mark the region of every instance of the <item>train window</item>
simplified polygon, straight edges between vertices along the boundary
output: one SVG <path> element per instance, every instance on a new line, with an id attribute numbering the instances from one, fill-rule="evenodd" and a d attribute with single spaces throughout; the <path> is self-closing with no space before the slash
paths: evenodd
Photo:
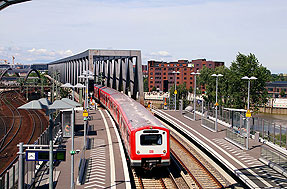
<path id="1" fill-rule="evenodd" d="M 144 134 L 140 136 L 140 144 L 143 145 L 161 145 L 162 143 L 162 136 L 159 134 Z"/>

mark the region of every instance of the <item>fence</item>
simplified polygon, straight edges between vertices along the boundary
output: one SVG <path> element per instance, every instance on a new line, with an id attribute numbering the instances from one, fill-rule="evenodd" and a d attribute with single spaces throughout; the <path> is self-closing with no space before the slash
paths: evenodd
<path id="1" fill-rule="evenodd" d="M 255 117 L 252 120 L 251 129 L 251 133 L 259 132 L 261 138 L 262 138 L 279 146 L 287 149 L 287 139 L 286 141 L 287 133 L 287 127 L 285 126 L 280 125 Z"/>
<path id="2" fill-rule="evenodd" d="M 237 132 L 235 131 L 237 130 L 231 129 L 227 129 L 226 132 L 226 138 L 234 142 L 244 148 L 246 148 L 246 136 L 243 135 Z"/>
<path id="3" fill-rule="evenodd" d="M 17 188 L 18 184 L 18 175 L 19 171 L 18 166 L 18 155 L 7 168 L 1 173 L 0 178 L 0 188 L 2 189 L 6 189 Z M 33 188 L 33 184 L 34 184 L 37 173 L 40 167 L 44 165 L 44 162 L 29 161 L 25 161 L 24 166 L 24 178 L 25 188 Z M 35 144 L 48 145 L 49 143 L 49 130 L 48 127 L 34 143 Z M 58 143 L 58 134 L 61 129 L 61 125 L 59 121 L 60 119 L 60 115 L 58 114 L 55 120 L 55 127 L 54 125 L 53 133 L 54 143 Z"/>
<path id="4" fill-rule="evenodd" d="M 275 164 L 280 167 L 280 168 L 284 170 L 284 172 L 287 172 L 287 156 L 283 154 L 281 154 L 269 148 L 262 146 L 261 149 L 261 158 L 262 158 L 271 162 Z"/>
<path id="5" fill-rule="evenodd" d="M 211 129 L 213 131 L 215 131 L 215 121 L 209 120 L 211 119 L 206 118 L 203 116 L 201 121 L 201 125 L 204 127 Z"/>
<path id="6" fill-rule="evenodd" d="M 277 145 L 286 149 L 287 149 L 287 126 L 284 126 L 273 123 L 257 117 L 253 117 L 249 119 L 250 129 L 250 133 L 254 135 L 257 132 L 259 132 L 259 136 L 264 139 Z M 247 121 L 245 115 L 245 113 L 233 112 L 224 109 L 224 107 L 219 106 L 218 109 L 218 119 L 225 122 L 230 124 L 235 130 L 235 132 L 239 133 L 243 135 L 246 135 L 247 129 Z M 215 109 L 212 104 L 205 104 L 204 107 L 208 112 L 207 114 L 212 117 L 215 117 Z"/>

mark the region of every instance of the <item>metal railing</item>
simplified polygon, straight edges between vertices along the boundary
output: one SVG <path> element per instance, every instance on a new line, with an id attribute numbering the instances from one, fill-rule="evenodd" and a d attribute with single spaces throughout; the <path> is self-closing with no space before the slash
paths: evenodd
<path id="1" fill-rule="evenodd" d="M 280 153 L 276 151 L 266 147 L 262 146 L 261 149 L 261 158 L 262 158 L 269 161 L 270 162 L 276 165 L 282 169 L 286 172 L 287 172 L 287 155 L 283 154 Z"/>
<path id="2" fill-rule="evenodd" d="M 18 184 L 18 175 L 19 171 L 18 167 L 18 155 L 7 168 L 1 173 L 0 178 L 0 189 L 6 189 L 17 188 Z M 43 163 L 44 162 L 29 161 L 25 161 L 24 170 L 24 179 L 25 187 L 28 188 L 33 188 L 33 185 L 35 181 L 35 178 L 39 169 Z M 49 143 L 49 130 L 48 127 L 34 143 L 35 144 L 48 145 Z M 55 120 L 55 125 L 53 130 L 53 134 L 54 142 L 57 143 L 58 141 L 59 133 L 61 129 L 61 124 L 56 120 L 61 120 L 57 117 L 61 116 L 58 114 Z"/>
<path id="3" fill-rule="evenodd" d="M 234 142 L 244 148 L 246 148 L 246 136 L 243 135 L 239 133 L 235 130 L 233 129 L 229 129 L 229 127 L 226 131 L 226 138 Z"/>
<path id="4" fill-rule="evenodd" d="M 214 131 L 215 131 L 215 121 L 209 119 L 203 116 L 201 121 L 201 125 L 210 129 Z"/>
<path id="5" fill-rule="evenodd" d="M 258 132 L 260 133 L 260 137 L 270 142 L 286 149 L 287 149 L 287 139 L 286 141 L 287 135 L 287 126 L 278 125 L 278 124 L 270 122 L 260 118 L 254 117 L 256 118 L 253 118 L 251 126 L 251 133 Z"/>

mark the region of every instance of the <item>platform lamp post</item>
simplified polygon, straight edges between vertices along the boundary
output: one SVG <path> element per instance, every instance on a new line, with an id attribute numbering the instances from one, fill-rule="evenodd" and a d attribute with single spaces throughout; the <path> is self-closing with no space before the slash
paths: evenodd
<path id="1" fill-rule="evenodd" d="M 240 79 L 247 80 L 248 80 L 248 92 L 247 107 L 247 111 L 246 115 L 247 119 L 246 118 L 247 124 L 247 135 L 246 148 L 249 149 L 249 145 L 250 131 L 250 126 L 249 119 L 251 116 L 250 111 L 249 107 L 250 109 L 250 104 L 249 106 L 250 102 L 250 80 L 256 80 L 257 78 L 253 76 L 251 77 L 245 76 Z"/>
<path id="2" fill-rule="evenodd" d="M 193 118 L 195 122 L 196 118 L 196 112 L 195 114 L 196 108 L 196 75 L 197 75 L 201 74 L 197 72 L 191 72 L 191 75 L 194 75 L 194 100 L 193 98 L 194 102 L 193 101 L 194 109 L 193 107 L 194 111 L 194 118 Z"/>
<path id="3" fill-rule="evenodd" d="M 177 74 L 181 73 L 178 71 L 173 71 L 172 74 L 175 74 L 175 92 L 174 90 L 175 98 L 175 112 L 176 110 L 176 98 L 177 92 L 176 87 L 177 83 L 176 78 L 177 80 Z"/>
<path id="4" fill-rule="evenodd" d="M 87 70 L 88 71 L 84 71 L 81 73 L 83 74 L 78 77 L 81 79 L 85 79 L 85 98 L 84 109 L 88 110 L 88 83 L 89 79 L 94 79 L 93 74 L 91 71 Z M 86 132 L 87 126 L 88 122 L 87 124 L 87 120 L 85 117 L 84 122 L 84 148 L 86 151 Z"/>
<path id="5" fill-rule="evenodd" d="M 75 152 L 74 147 L 74 128 L 75 122 L 74 118 L 75 114 L 74 111 L 74 107 L 72 107 L 71 124 L 71 149 L 70 153 L 71 155 L 71 189 L 74 189 L 74 156 Z M 61 87 L 68 88 L 72 88 L 73 92 L 72 97 L 74 98 L 71 100 L 70 100 L 66 98 L 62 99 L 64 101 L 68 103 L 72 104 L 76 106 L 80 106 L 80 104 L 74 102 L 74 99 L 75 88 L 82 88 L 85 86 L 83 85 L 78 83 L 78 84 L 74 86 L 69 83 L 66 83 L 61 86 Z"/>
<path id="6" fill-rule="evenodd" d="M 70 109 L 76 106 L 66 102 L 62 100 L 56 100 L 52 105 L 51 102 L 46 98 L 42 98 L 38 100 L 35 100 L 31 101 L 19 107 L 18 108 L 18 109 L 22 109 L 31 110 L 29 109 L 37 110 L 44 109 L 49 117 L 49 189 L 53 189 L 53 133 L 52 135 L 54 124 L 53 117 L 53 113 L 55 110 L 66 109 Z M 24 186 L 22 179 L 18 179 L 23 183 L 20 183 L 19 184 L 19 188 L 21 188 L 20 186 Z M 20 175 L 18 176 L 23 178 L 24 176 L 25 175 Z M 24 165 L 19 165 L 19 171 L 20 169 L 20 168 Z M 21 171 L 18 172 L 21 173 Z"/>
<path id="7" fill-rule="evenodd" d="M 216 77 L 216 101 L 215 106 L 216 114 L 215 129 L 216 133 L 218 130 L 218 77 L 223 77 L 223 75 L 221 74 L 213 74 L 210 76 L 215 77 Z"/>

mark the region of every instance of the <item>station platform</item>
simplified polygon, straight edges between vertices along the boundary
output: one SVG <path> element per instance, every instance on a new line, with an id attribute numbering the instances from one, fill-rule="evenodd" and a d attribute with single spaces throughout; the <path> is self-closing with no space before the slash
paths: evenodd
<path id="1" fill-rule="evenodd" d="M 90 128 L 87 135 L 89 148 L 83 153 L 84 138 L 83 133 L 83 111 L 77 111 L 75 115 L 75 125 L 74 150 L 80 150 L 80 152 L 74 155 L 74 176 L 75 188 L 83 189 L 86 188 L 131 188 L 129 174 L 126 163 L 125 156 L 117 130 L 114 122 L 106 110 L 101 109 L 97 110 L 90 110 L 88 115 L 92 117 L 88 124 Z M 66 147 L 66 161 L 60 162 L 54 169 L 54 185 L 56 189 L 65 189 L 70 188 L 71 178 L 71 157 L 70 153 L 71 147 L 71 138 L 66 138 L 63 142 Z M 80 159 L 84 157 L 87 161 L 86 166 L 86 173 L 84 177 L 84 183 L 81 185 L 78 180 L 79 168 Z M 42 177 L 36 185 L 35 188 L 48 188 L 49 182 L 49 173 L 44 173 Z"/>
<path id="2" fill-rule="evenodd" d="M 218 124 L 218 132 L 213 132 L 201 126 L 201 116 L 196 115 L 196 120 L 191 120 L 183 116 L 180 111 L 163 110 L 153 109 L 152 112 L 157 116 L 170 123 L 175 128 L 183 133 L 192 140 L 209 153 L 213 158 L 215 160 L 235 175 L 250 188 L 287 188 L 287 178 L 283 175 L 271 168 L 262 161 L 260 161 L 260 151 L 262 146 L 270 147 L 265 144 L 249 138 L 249 150 L 243 149 L 225 139 L 227 126 L 226 125 Z"/>

